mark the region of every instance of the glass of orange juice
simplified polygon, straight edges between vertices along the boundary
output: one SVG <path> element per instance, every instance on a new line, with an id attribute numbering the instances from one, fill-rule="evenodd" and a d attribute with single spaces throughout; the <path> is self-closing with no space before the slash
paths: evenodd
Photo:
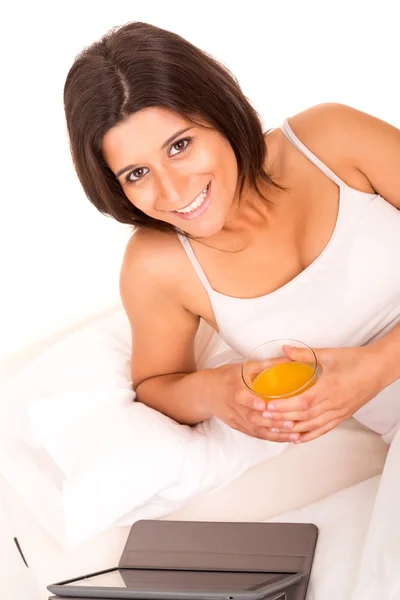
<path id="1" fill-rule="evenodd" d="M 254 349 L 245 359 L 242 365 L 242 377 L 246 386 L 254 393 L 268 401 L 275 399 L 288 398 L 300 394 L 312 386 L 317 378 L 318 363 L 314 351 L 304 343 L 293 339 L 277 339 L 263 344 Z M 286 345 L 303 349 L 301 361 L 290 359 L 282 349 Z"/>

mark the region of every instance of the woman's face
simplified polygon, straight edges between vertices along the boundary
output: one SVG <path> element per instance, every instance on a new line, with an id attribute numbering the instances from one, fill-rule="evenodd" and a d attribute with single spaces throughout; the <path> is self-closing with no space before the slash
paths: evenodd
<path id="1" fill-rule="evenodd" d="M 125 194 L 133 205 L 151 217 L 171 224 L 196 237 L 210 237 L 222 229 L 237 201 L 238 168 L 235 155 L 228 141 L 216 130 L 194 125 L 177 113 L 165 108 L 150 107 L 130 116 L 127 120 L 108 131 L 103 140 L 103 152 L 106 162 L 119 181 Z"/>

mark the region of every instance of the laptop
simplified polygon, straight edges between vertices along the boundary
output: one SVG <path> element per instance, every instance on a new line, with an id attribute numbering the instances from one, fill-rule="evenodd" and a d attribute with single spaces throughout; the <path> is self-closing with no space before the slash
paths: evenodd
<path id="1" fill-rule="evenodd" d="M 46 588 L 59 598 L 88 599 L 189 600 L 305 600 L 318 534 L 315 524 L 291 523 L 247 523 L 141 520 L 133 525 L 118 566 L 96 573 L 91 573 L 50 585 Z"/>

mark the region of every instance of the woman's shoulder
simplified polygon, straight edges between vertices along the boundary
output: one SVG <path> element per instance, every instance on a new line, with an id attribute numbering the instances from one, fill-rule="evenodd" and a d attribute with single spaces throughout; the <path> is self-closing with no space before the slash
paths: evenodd
<path id="1" fill-rule="evenodd" d="M 314 105 L 294 115 L 290 116 L 287 120 L 292 129 L 296 128 L 308 141 L 318 135 L 322 143 L 327 136 L 330 142 L 334 135 L 338 139 L 344 135 L 345 131 L 344 125 L 348 127 L 350 122 L 359 119 L 361 114 L 367 117 L 369 115 L 347 105 L 331 102 L 327 102 Z"/>
<path id="2" fill-rule="evenodd" d="M 176 284 L 177 273 L 179 273 L 178 264 L 182 259 L 183 255 L 182 250 L 182 246 L 177 236 L 159 230 L 147 228 L 138 228 L 132 235 L 127 244 L 124 254 L 121 267 L 121 281 L 126 280 L 140 282 L 147 282 L 151 281 L 155 287 L 162 286 L 167 284 L 172 286 Z"/>
<path id="3" fill-rule="evenodd" d="M 368 193 L 374 190 L 369 180 L 357 167 L 354 158 L 357 153 L 357 144 L 361 145 L 358 151 L 361 151 L 362 139 L 351 133 L 362 127 L 363 122 L 367 129 L 369 120 L 374 118 L 350 106 L 338 103 L 328 102 L 310 107 L 288 118 L 287 122 L 298 139 L 325 164 L 350 186 Z"/>

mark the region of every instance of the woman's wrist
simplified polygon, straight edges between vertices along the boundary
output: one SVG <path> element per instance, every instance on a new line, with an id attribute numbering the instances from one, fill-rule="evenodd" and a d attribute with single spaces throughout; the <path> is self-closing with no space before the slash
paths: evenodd
<path id="1" fill-rule="evenodd" d="M 215 369 L 202 369 L 189 375 L 196 390 L 194 401 L 197 413 L 201 421 L 207 420 L 215 415 L 216 404 L 218 396 L 219 379 Z"/>
<path id="2" fill-rule="evenodd" d="M 376 369 L 377 376 L 379 379 L 380 388 L 383 389 L 395 381 L 400 378 L 400 329 L 397 328 L 379 340 L 370 344 L 365 347 Z"/>
<path id="3" fill-rule="evenodd" d="M 197 408 L 204 417 L 205 420 L 214 416 L 218 417 L 221 413 L 221 405 L 226 404 L 227 397 L 233 397 L 237 375 L 237 365 L 234 366 L 230 364 L 219 367 L 210 369 L 203 369 L 194 374 L 199 377 L 198 386 L 199 394 L 197 398 Z"/>

